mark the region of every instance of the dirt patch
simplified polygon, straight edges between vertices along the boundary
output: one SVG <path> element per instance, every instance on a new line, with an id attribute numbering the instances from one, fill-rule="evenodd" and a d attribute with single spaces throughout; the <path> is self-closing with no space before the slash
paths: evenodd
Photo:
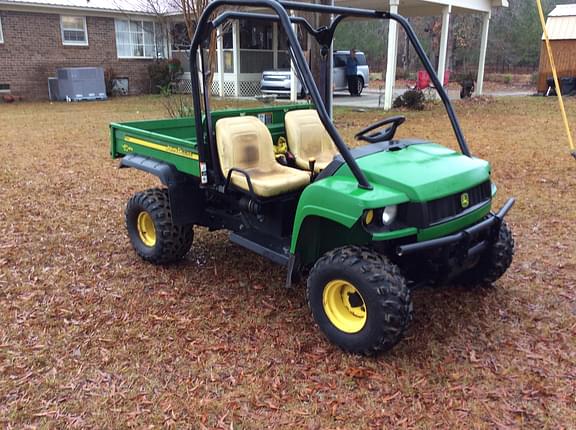
<path id="1" fill-rule="evenodd" d="M 555 99 L 523 98 L 457 104 L 457 108 L 474 154 L 492 161 L 495 180 L 499 187 L 497 204 L 514 195 L 519 201 L 508 217 L 517 241 L 517 256 L 509 273 L 492 289 L 466 290 L 451 288 L 418 291 L 415 298 L 415 320 L 407 337 L 392 353 L 373 359 L 346 355 L 328 343 L 313 325 L 302 288 L 292 291 L 283 290 L 284 270 L 228 242 L 225 234 L 197 230 L 192 251 L 183 263 L 162 269 L 143 263 L 130 248 L 123 225 L 123 207 L 132 193 L 158 184 L 155 179 L 130 169 L 120 170 L 108 154 L 108 122 L 163 117 L 159 98 L 145 97 L 79 104 L 24 103 L 0 106 L 0 187 L 0 424 L 6 428 L 325 428 L 572 428 L 576 426 L 575 390 L 576 370 L 576 239 L 572 231 L 576 221 L 576 163 L 568 153 Z M 423 112 L 410 113 L 399 135 L 422 137 L 456 146 L 448 122 L 439 106 Z M 342 109 L 335 113 L 348 141 L 360 127 L 385 115 L 376 111 L 360 113 Z M 576 100 L 566 101 L 572 123 L 576 125 Z"/>

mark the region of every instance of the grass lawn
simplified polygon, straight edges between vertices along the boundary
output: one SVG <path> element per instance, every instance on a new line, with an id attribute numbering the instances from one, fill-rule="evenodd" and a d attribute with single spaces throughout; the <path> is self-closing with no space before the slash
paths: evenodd
<path id="1" fill-rule="evenodd" d="M 302 287 L 290 292 L 283 289 L 285 270 L 228 242 L 226 235 L 197 229 L 193 249 L 184 262 L 166 269 L 143 263 L 131 249 L 124 229 L 123 208 L 131 193 L 158 185 L 157 179 L 130 169 L 119 170 L 108 154 L 108 122 L 164 117 L 163 107 L 157 97 L 135 97 L 96 103 L 61 104 L 27 103 L 0 106 L 0 426 L 4 428 L 218 428 L 229 429 L 292 428 L 319 429 L 412 428 L 495 428 L 576 429 L 576 161 L 569 156 L 556 100 L 542 98 L 486 99 L 456 105 L 473 153 L 493 161 L 494 177 L 499 187 L 498 206 L 510 195 L 519 198 L 508 219 L 515 234 L 517 253 L 511 270 L 491 289 L 442 288 L 418 290 L 414 297 L 415 319 L 406 339 L 391 352 L 375 359 L 346 355 L 326 341 L 313 323 Z M 416 136 L 456 145 L 441 107 L 418 113 L 407 113 L 408 121 L 399 131 L 401 137 Z M 380 112 L 336 111 L 335 120 L 351 143 L 353 132 L 384 114 Z M 576 99 L 566 101 L 572 124 L 576 127 Z"/>

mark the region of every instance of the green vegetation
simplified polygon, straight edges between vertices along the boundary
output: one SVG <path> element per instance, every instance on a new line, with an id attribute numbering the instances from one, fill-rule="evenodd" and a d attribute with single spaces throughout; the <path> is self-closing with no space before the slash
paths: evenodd
<path id="1" fill-rule="evenodd" d="M 540 54 L 540 40 L 542 32 L 534 1 L 518 0 L 510 0 L 510 7 L 495 9 L 491 21 L 487 59 L 488 68 L 504 72 L 517 70 L 536 69 Z M 478 60 L 482 25 L 482 17 L 478 15 L 463 15 L 453 14 L 451 22 L 451 36 L 449 44 L 449 69 L 462 74 L 476 68 Z M 349 21 L 341 24 L 336 34 L 335 45 L 337 49 L 348 49 L 352 47 L 366 52 L 370 65 L 374 68 L 383 69 L 386 60 L 387 34 L 387 24 Z M 423 45 L 434 63 L 437 59 L 441 27 L 441 16 L 434 17 L 418 17 L 410 19 Z M 405 50 L 406 42 L 401 34 L 399 42 L 398 65 L 407 72 L 419 67 L 415 52 Z M 574 3 L 574 0 L 543 0 L 544 9 L 547 14 L 558 4 Z"/>

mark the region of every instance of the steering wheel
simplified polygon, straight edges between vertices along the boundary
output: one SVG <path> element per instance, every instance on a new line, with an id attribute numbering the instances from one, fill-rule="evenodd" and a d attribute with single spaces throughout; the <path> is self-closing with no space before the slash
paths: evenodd
<path id="1" fill-rule="evenodd" d="M 403 124 L 407 119 L 403 116 L 393 116 L 377 122 L 362 130 L 355 135 L 355 138 L 372 144 L 392 140 L 399 126 Z M 382 131 L 370 134 L 369 133 L 388 124 L 392 124 L 391 126 Z"/>

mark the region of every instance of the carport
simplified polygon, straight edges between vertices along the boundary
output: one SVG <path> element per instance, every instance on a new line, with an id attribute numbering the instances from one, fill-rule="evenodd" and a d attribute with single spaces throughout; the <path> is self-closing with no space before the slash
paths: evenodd
<path id="1" fill-rule="evenodd" d="M 386 10 L 409 17 L 424 16 L 442 16 L 442 27 L 439 51 L 438 74 L 440 82 L 443 82 L 446 68 L 448 41 L 450 26 L 451 14 L 482 14 L 483 20 L 479 64 L 477 73 L 476 94 L 481 95 L 483 91 L 484 72 L 489 28 L 492 9 L 496 7 L 508 7 L 508 0 L 332 0 L 334 5 L 379 10 Z M 394 21 L 390 21 L 388 39 L 387 66 L 385 80 L 384 109 L 389 110 L 392 106 L 396 76 L 398 43 L 398 24 Z M 297 94 L 293 92 L 292 97 L 294 100 Z M 297 79 L 293 75 L 293 82 Z"/>

